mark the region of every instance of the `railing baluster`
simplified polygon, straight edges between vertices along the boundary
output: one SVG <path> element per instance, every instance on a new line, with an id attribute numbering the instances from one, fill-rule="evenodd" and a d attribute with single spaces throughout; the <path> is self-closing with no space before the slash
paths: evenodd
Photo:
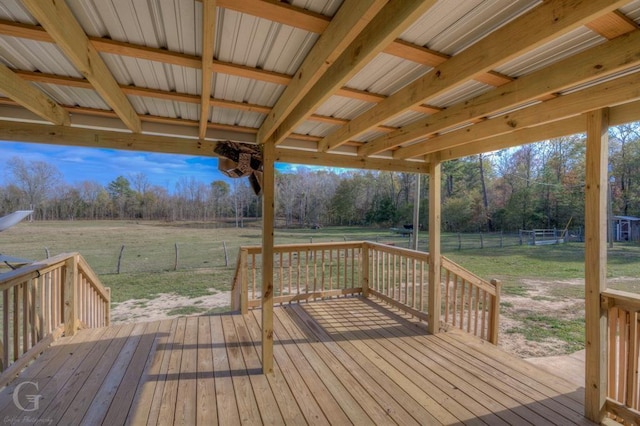
<path id="1" fill-rule="evenodd" d="M 3 352 L 2 356 L 3 360 L 3 371 L 8 366 L 9 362 L 9 342 L 10 344 L 9 335 L 9 309 L 3 308 L 3 331 L 2 329 L 3 336 Z M 2 294 L 3 296 L 3 307 L 7 307 L 10 306 L 10 297 L 9 290 L 3 290 Z"/>

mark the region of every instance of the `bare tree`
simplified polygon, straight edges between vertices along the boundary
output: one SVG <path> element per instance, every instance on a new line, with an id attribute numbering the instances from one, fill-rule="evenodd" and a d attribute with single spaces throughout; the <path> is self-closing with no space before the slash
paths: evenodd
<path id="1" fill-rule="evenodd" d="M 14 157 L 7 161 L 8 170 L 14 183 L 25 194 L 29 206 L 24 206 L 35 210 L 39 210 L 40 218 L 46 219 L 46 208 L 45 203 L 48 196 L 52 195 L 52 191 L 63 181 L 63 177 L 59 170 L 53 165 L 42 161 L 31 161 L 27 163 L 22 159 L 18 157 Z"/>

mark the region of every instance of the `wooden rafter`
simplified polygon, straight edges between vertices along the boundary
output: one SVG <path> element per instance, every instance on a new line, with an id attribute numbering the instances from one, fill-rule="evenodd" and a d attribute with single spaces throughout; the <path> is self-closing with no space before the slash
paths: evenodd
<path id="1" fill-rule="evenodd" d="M 346 141 L 359 135 L 416 105 L 420 104 L 488 71 L 542 45 L 553 38 L 571 31 L 625 4 L 627 1 L 596 0 L 574 4 L 559 0 L 549 0 L 534 9 L 495 31 L 475 44 L 473 49 L 468 49 L 458 54 L 356 118 L 351 123 L 326 137 L 322 144 L 327 149 L 333 149 Z"/>
<path id="2" fill-rule="evenodd" d="M 58 125 L 68 125 L 70 122 L 69 113 L 56 102 L 41 91 L 21 78 L 6 66 L 0 63 L 0 92 L 12 99 L 19 104 L 44 119 Z"/>
<path id="3" fill-rule="evenodd" d="M 317 82 L 373 17 L 381 10 L 387 0 L 346 0 L 342 5 L 326 30 L 320 37 L 297 71 L 294 77 L 276 103 L 271 113 L 267 116 L 258 133 L 258 141 L 266 141 L 280 125 L 292 110 Z M 279 143 L 282 139 L 274 141 Z"/>
<path id="4" fill-rule="evenodd" d="M 209 116 L 212 78 L 212 72 L 214 51 L 216 16 L 216 0 L 202 0 L 203 5 L 202 8 L 203 30 L 201 72 L 201 90 L 200 113 L 199 136 L 202 140 L 205 138 Z"/>
<path id="5" fill-rule="evenodd" d="M 64 52 L 77 69 L 90 81 L 95 89 L 110 107 L 114 110 L 129 129 L 134 132 L 140 132 L 141 124 L 136 112 L 126 97 L 119 88 L 118 84 L 99 54 L 90 42 L 84 31 L 64 1 L 44 0 L 23 0 L 23 4 L 45 29 L 55 42 Z"/>
<path id="6" fill-rule="evenodd" d="M 536 126 L 617 103 L 631 102 L 640 99 L 640 73 L 635 73 L 579 91 L 552 99 L 548 101 L 489 120 L 474 125 L 460 130 L 449 132 L 423 142 L 398 149 L 394 153 L 394 158 L 405 159 L 440 151 L 499 135 L 509 133 L 521 128 Z"/>
<path id="7" fill-rule="evenodd" d="M 514 147 L 536 142 L 575 134 L 584 132 L 585 128 L 584 116 L 576 115 L 556 121 L 533 127 L 524 128 L 510 133 L 495 136 L 482 140 L 482 144 L 467 144 L 438 152 L 443 161 L 466 157 L 492 151 Z M 640 120 L 640 101 L 635 101 L 610 108 L 610 125 L 614 126 Z"/>
<path id="8" fill-rule="evenodd" d="M 435 0 L 422 1 L 416 0 L 401 0 L 393 2 L 389 2 L 371 21 L 309 91 L 300 102 L 283 121 L 270 138 L 274 143 L 280 142 L 293 131 L 295 127 L 307 117 L 312 114 L 314 110 L 341 87 L 398 36 L 433 5 Z"/>
<path id="9" fill-rule="evenodd" d="M 202 66 L 200 57 L 161 49 L 96 37 L 88 37 L 98 52 L 147 60 L 198 69 Z M 293 80 L 291 76 L 284 74 L 221 61 L 213 59 L 213 68 L 216 72 L 251 79 L 282 85 L 287 85 Z M 17 23 L 0 20 L 0 34 L 45 42 L 54 42 L 43 28 L 34 25 Z M 375 103 L 381 102 L 386 96 L 345 87 L 341 87 L 335 94 L 344 97 Z M 412 109 L 427 114 L 435 113 L 439 108 L 423 105 L 419 105 Z"/>
<path id="10" fill-rule="evenodd" d="M 640 63 L 640 29 L 631 33 L 585 51 L 525 76 L 494 90 L 430 116 L 368 142 L 360 148 L 359 155 L 365 156 L 375 154 L 411 141 L 435 135 L 439 132 L 502 111 L 536 100 L 547 100 L 555 98 L 555 93 L 579 84 L 636 66 Z M 569 69 L 575 71 L 567 73 Z"/>

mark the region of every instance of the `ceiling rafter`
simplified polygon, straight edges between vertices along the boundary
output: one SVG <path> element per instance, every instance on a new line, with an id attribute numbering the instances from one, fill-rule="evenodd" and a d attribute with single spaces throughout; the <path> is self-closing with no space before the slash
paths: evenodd
<path id="1" fill-rule="evenodd" d="M 160 99 L 193 104 L 199 104 L 201 101 L 201 97 L 197 95 L 155 89 L 151 89 L 134 86 L 124 85 L 120 85 L 120 89 L 127 95 Z M 60 76 L 52 74 L 21 70 L 14 70 L 14 73 L 23 80 L 41 83 L 80 88 L 87 89 L 94 89 L 88 80 L 74 77 Z M 209 101 L 210 106 L 215 107 L 267 114 L 271 111 L 270 107 L 261 105 L 242 102 L 231 101 L 222 99 L 210 98 Z M 347 124 L 348 120 L 335 117 L 325 116 L 313 114 L 307 120 L 339 125 Z M 378 126 L 377 129 L 381 131 L 388 132 L 396 129 L 388 126 Z"/>
<path id="2" fill-rule="evenodd" d="M 404 31 L 434 4 L 435 0 L 399 0 L 385 4 L 384 8 L 378 13 L 307 93 L 299 103 L 275 130 L 269 140 L 277 144 L 283 140 L 320 105 L 336 92 L 340 88 L 354 75 Z"/>
<path id="3" fill-rule="evenodd" d="M 404 143 L 432 136 L 439 132 L 535 100 L 548 100 L 556 97 L 555 93 L 573 86 L 623 70 L 640 65 L 640 29 L 597 46 L 522 77 L 513 82 L 437 113 L 370 141 L 359 149 L 359 155 L 367 156 L 391 149 Z M 575 70 L 571 73 L 564 72 L 568 69 Z"/>
<path id="4" fill-rule="evenodd" d="M 258 133 L 258 141 L 262 142 L 266 141 L 321 77 L 348 47 L 355 38 L 376 15 L 382 8 L 387 0 L 345 0 L 327 28 L 322 34 L 298 69 L 287 87 L 274 106 L 272 112 L 267 116 Z"/>
<path id="5" fill-rule="evenodd" d="M 441 160 L 445 161 L 518 146 L 531 143 L 585 132 L 586 125 L 584 115 L 578 115 L 541 125 L 517 130 L 507 134 L 499 135 L 482 140 L 482 144 L 467 144 L 441 151 L 438 154 Z M 639 119 L 636 111 L 640 111 L 640 101 L 615 106 L 610 108 L 610 126 L 615 126 Z"/>
<path id="6" fill-rule="evenodd" d="M 74 65 L 92 84 L 95 89 L 131 131 L 140 133 L 141 125 L 136 112 L 126 97 L 119 88 L 118 84 L 99 54 L 90 42 L 84 31 L 64 1 L 44 0 L 22 0 L 23 4 L 45 29 L 59 47 L 63 50 L 67 57 Z"/>
<path id="7" fill-rule="evenodd" d="M 67 111 L 44 93 L 32 85 L 22 79 L 4 64 L 0 63 L 0 92 L 12 99 L 35 114 L 48 121 L 57 125 L 69 125 L 70 119 Z"/>
<path id="8" fill-rule="evenodd" d="M 535 126 L 611 105 L 617 103 L 623 103 L 632 102 L 640 99 L 640 72 L 632 74 L 582 90 L 555 98 L 524 109 L 520 110 L 461 129 L 440 135 L 423 142 L 398 149 L 393 154 L 394 158 L 405 159 L 429 154 L 495 136 L 512 132 L 518 129 Z"/>
<path id="9" fill-rule="evenodd" d="M 148 60 L 192 68 L 201 68 L 201 57 L 175 52 L 162 49 L 144 46 L 108 39 L 89 37 L 93 45 L 99 52 Z M 216 72 L 283 85 L 288 85 L 293 77 L 288 75 L 221 61 L 213 59 L 213 67 Z M 53 43 L 52 39 L 42 27 L 26 24 L 17 23 L 0 20 L 0 34 L 33 40 Z M 341 96 L 373 103 L 381 102 L 387 96 L 354 89 L 342 86 L 335 94 Z M 427 114 L 431 114 L 440 110 L 440 108 L 424 105 L 414 107 L 413 110 Z"/>
<path id="10" fill-rule="evenodd" d="M 321 145 L 325 150 L 330 150 L 405 111 L 480 75 L 522 54 L 537 48 L 558 35 L 565 34 L 612 11 L 625 4 L 627 0 L 594 0 L 575 4 L 560 0 L 548 0 L 525 14 L 498 29 L 476 43 L 473 49 L 467 49 L 443 63 L 374 107 L 352 120 L 350 124 L 327 136 Z"/>
<path id="11" fill-rule="evenodd" d="M 202 20 L 202 49 L 201 72 L 201 95 L 200 106 L 199 137 L 205 139 L 209 118 L 212 78 L 216 25 L 216 0 L 202 0 L 203 5 Z"/>

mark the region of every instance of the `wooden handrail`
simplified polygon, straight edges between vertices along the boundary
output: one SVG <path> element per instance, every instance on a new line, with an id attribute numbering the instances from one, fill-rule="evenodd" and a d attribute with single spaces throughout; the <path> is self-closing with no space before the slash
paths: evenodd
<path id="1" fill-rule="evenodd" d="M 274 249 L 274 303 L 281 303 L 337 296 L 356 293 L 371 294 L 423 320 L 428 318 L 424 301 L 427 295 L 429 253 L 372 242 L 323 243 L 276 245 Z M 500 282 L 496 280 L 486 281 L 443 256 L 441 262 L 443 277 L 440 284 L 445 289 L 442 305 L 446 326 L 454 326 L 496 344 L 498 339 Z M 262 246 L 242 246 L 240 251 L 232 284 L 232 299 L 233 309 L 245 312 L 248 307 L 260 306 L 260 282 L 261 265 L 259 260 L 262 250 Z"/>
<path id="2" fill-rule="evenodd" d="M 640 417 L 640 393 L 638 371 L 640 364 L 640 295 L 623 291 L 611 289 L 607 289 L 601 292 L 601 307 L 606 312 L 607 324 L 605 332 L 608 333 L 607 344 L 608 371 L 607 378 L 607 398 L 605 408 L 609 415 L 615 420 L 625 424 L 637 424 Z"/>
<path id="3" fill-rule="evenodd" d="M 66 253 L 7 272 L 0 275 L 0 290 L 2 298 L 2 317 L 0 323 L 2 332 L 0 356 L 2 357 L 0 371 L 11 374 L 41 352 L 40 348 L 49 343 L 60 334 L 59 330 L 64 330 L 65 335 L 73 335 L 81 324 L 87 327 L 98 327 L 110 325 L 110 290 L 104 287 L 95 273 L 84 259 L 77 253 Z"/>

